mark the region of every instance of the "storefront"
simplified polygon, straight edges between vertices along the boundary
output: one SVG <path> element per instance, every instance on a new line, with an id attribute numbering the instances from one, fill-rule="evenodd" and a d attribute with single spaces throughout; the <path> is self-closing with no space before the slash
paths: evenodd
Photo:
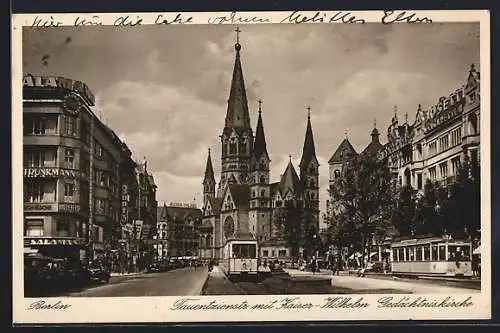
<path id="1" fill-rule="evenodd" d="M 57 258 L 63 258 L 73 262 L 80 262 L 85 254 L 85 239 L 66 238 L 26 237 L 24 239 L 24 253 L 31 253 L 36 252 L 45 256 Z"/>

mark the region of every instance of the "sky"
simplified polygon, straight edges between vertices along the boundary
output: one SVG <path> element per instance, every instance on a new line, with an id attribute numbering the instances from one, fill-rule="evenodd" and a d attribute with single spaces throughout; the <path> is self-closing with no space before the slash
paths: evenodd
<path id="1" fill-rule="evenodd" d="M 302 151 L 307 118 L 307 106 L 311 106 L 311 119 L 320 171 L 320 207 L 325 208 L 328 182 L 328 160 L 346 135 L 359 153 L 368 143 L 375 120 L 380 133 L 382 143 L 386 142 L 387 128 L 396 108 L 401 122 L 407 112 L 409 121 L 413 123 L 418 104 L 426 109 L 465 83 L 471 63 L 479 67 L 479 24 L 462 23 L 404 24 L 385 25 L 373 23 L 361 25 L 327 24 L 276 25 L 264 24 L 240 26 L 241 57 L 252 125 L 255 131 L 259 98 L 263 101 L 262 112 L 268 150 L 271 160 L 271 181 L 278 181 L 291 155 L 297 170 Z M 108 124 L 131 149 L 136 160 L 145 158 L 158 186 L 157 199 L 159 203 L 182 202 L 202 204 L 202 180 L 205 169 L 208 148 L 212 148 L 212 160 L 218 182 L 220 169 L 220 135 L 223 129 L 234 59 L 235 27 L 231 25 L 185 25 L 181 26 L 102 27 L 67 27 L 47 29 L 26 28 L 23 32 L 23 72 L 27 74 L 62 76 L 85 82 L 96 96 L 95 113 Z"/>

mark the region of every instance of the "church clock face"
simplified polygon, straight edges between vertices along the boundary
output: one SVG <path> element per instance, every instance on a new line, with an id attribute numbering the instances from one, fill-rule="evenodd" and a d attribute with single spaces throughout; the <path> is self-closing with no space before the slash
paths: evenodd
<path id="1" fill-rule="evenodd" d="M 226 239 L 232 236 L 233 236 L 235 230 L 234 226 L 234 222 L 232 218 L 230 217 L 229 217 L 225 220 L 224 225 L 224 235 Z"/>

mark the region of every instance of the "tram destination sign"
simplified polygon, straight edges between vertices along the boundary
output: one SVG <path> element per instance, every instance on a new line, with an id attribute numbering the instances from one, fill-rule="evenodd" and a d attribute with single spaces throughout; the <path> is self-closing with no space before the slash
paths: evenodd
<path id="1" fill-rule="evenodd" d="M 83 176 L 79 170 L 66 169 L 58 168 L 25 168 L 23 173 L 24 177 L 29 178 L 49 178 L 58 177 L 75 178 L 79 178 Z"/>

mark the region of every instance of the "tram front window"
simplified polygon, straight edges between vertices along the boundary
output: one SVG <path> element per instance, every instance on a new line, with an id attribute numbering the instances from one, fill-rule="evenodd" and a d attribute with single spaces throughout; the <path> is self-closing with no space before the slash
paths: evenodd
<path id="1" fill-rule="evenodd" d="M 254 244 L 233 244 L 232 247 L 232 257 L 234 258 L 243 259 L 252 258 L 256 258 L 256 245 Z"/>
<path id="2" fill-rule="evenodd" d="M 466 261 L 470 260 L 470 247 L 468 246 L 455 246 L 449 245 L 448 248 L 448 260 L 451 261 Z"/>

